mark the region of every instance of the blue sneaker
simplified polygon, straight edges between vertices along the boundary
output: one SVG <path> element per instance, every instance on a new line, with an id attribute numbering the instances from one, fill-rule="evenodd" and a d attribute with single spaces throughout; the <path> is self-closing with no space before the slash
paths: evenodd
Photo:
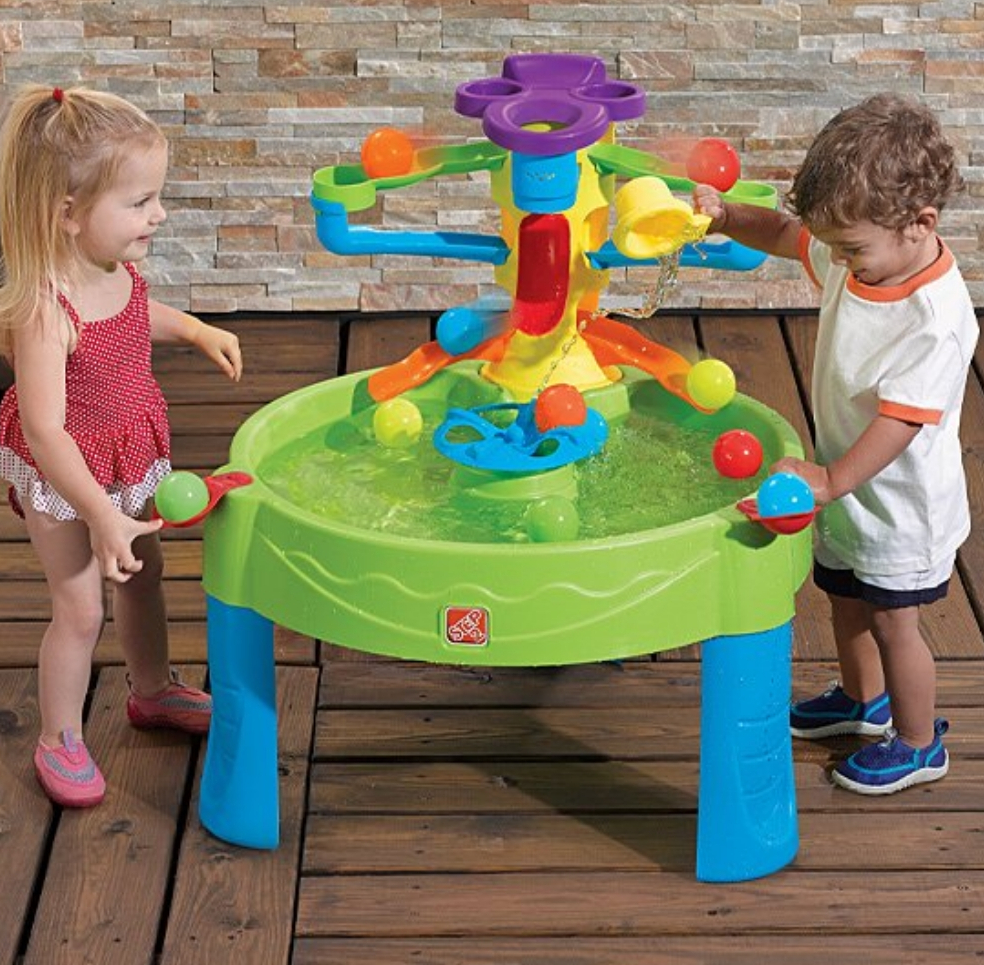
<path id="1" fill-rule="evenodd" d="M 793 704 L 790 709 L 790 730 L 793 736 L 808 739 L 818 739 L 835 735 L 850 734 L 883 736 L 891 726 L 892 720 L 889 698 L 886 692 L 867 702 L 858 702 L 847 696 L 838 683 L 832 683 L 829 689 L 818 697 Z"/>
<path id="2" fill-rule="evenodd" d="M 935 737 L 928 747 L 920 749 L 911 747 L 900 739 L 891 729 L 883 741 L 869 745 L 838 764 L 832 772 L 832 779 L 836 784 L 860 794 L 873 795 L 891 794 L 917 784 L 935 781 L 945 776 L 948 770 L 948 754 L 940 739 L 948 729 L 948 721 L 938 717 L 934 723 Z"/>

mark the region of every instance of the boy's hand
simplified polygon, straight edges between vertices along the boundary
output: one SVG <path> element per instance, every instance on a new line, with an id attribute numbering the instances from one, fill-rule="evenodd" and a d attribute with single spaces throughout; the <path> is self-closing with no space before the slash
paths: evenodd
<path id="1" fill-rule="evenodd" d="M 231 380 L 239 382 L 242 372 L 242 361 L 238 338 L 235 334 L 208 324 L 201 322 L 192 339 L 193 343 L 225 373 Z"/>
<path id="2" fill-rule="evenodd" d="M 698 184 L 694 186 L 693 197 L 693 206 L 695 211 L 711 218 L 712 222 L 708 229 L 708 234 L 723 230 L 727 221 L 727 208 L 718 191 L 710 185 Z"/>
<path id="3" fill-rule="evenodd" d="M 818 508 L 830 503 L 834 497 L 832 490 L 830 475 L 827 467 L 793 457 L 784 457 L 770 467 L 770 473 L 786 472 L 791 473 L 803 479 L 813 492 L 815 503 Z"/>

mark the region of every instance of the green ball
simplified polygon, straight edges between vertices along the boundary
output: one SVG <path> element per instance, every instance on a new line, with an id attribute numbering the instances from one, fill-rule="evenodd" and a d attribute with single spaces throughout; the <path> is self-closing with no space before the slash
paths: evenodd
<path id="1" fill-rule="evenodd" d="M 155 493 L 155 502 L 158 514 L 166 521 L 172 523 L 183 523 L 199 514 L 208 506 L 209 494 L 207 486 L 203 479 L 193 473 L 185 471 L 175 471 L 164 477 L 159 484 Z"/>
<path id="2" fill-rule="evenodd" d="M 577 509 L 570 500 L 562 496 L 550 496 L 539 500 L 528 507 L 525 517 L 525 525 L 528 536 L 534 542 L 557 542 L 572 541 L 577 538 L 581 526 Z"/>
<path id="3" fill-rule="evenodd" d="M 373 428 L 376 439 L 380 444 L 389 448 L 406 448 L 417 442 L 423 429 L 423 420 L 419 408 L 410 400 L 397 396 L 380 404 L 373 416 Z"/>

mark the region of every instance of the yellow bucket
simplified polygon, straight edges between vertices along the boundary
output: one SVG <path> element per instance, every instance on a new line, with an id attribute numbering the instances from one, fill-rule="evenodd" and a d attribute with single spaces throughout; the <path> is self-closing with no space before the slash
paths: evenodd
<path id="1" fill-rule="evenodd" d="M 654 176 L 638 177 L 627 183 L 616 193 L 615 202 L 617 221 L 612 234 L 612 242 L 622 254 L 634 259 L 650 259 L 665 256 L 686 244 L 700 239 L 706 232 L 711 220 L 708 216 L 695 214 L 689 204 L 673 196 L 663 179 Z"/>

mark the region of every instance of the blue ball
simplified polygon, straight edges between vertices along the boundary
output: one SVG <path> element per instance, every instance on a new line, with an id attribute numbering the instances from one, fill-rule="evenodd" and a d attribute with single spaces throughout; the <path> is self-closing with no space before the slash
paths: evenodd
<path id="1" fill-rule="evenodd" d="M 486 324 L 482 313 L 466 306 L 458 306 L 447 310 L 440 316 L 436 328 L 436 339 L 441 348 L 449 354 L 455 356 L 466 354 L 486 339 Z"/>
<path id="2" fill-rule="evenodd" d="M 767 477 L 759 488 L 757 495 L 757 506 L 760 517 L 771 518 L 809 513 L 815 509 L 814 495 L 808 484 L 799 476 L 786 472 L 780 472 Z"/>

